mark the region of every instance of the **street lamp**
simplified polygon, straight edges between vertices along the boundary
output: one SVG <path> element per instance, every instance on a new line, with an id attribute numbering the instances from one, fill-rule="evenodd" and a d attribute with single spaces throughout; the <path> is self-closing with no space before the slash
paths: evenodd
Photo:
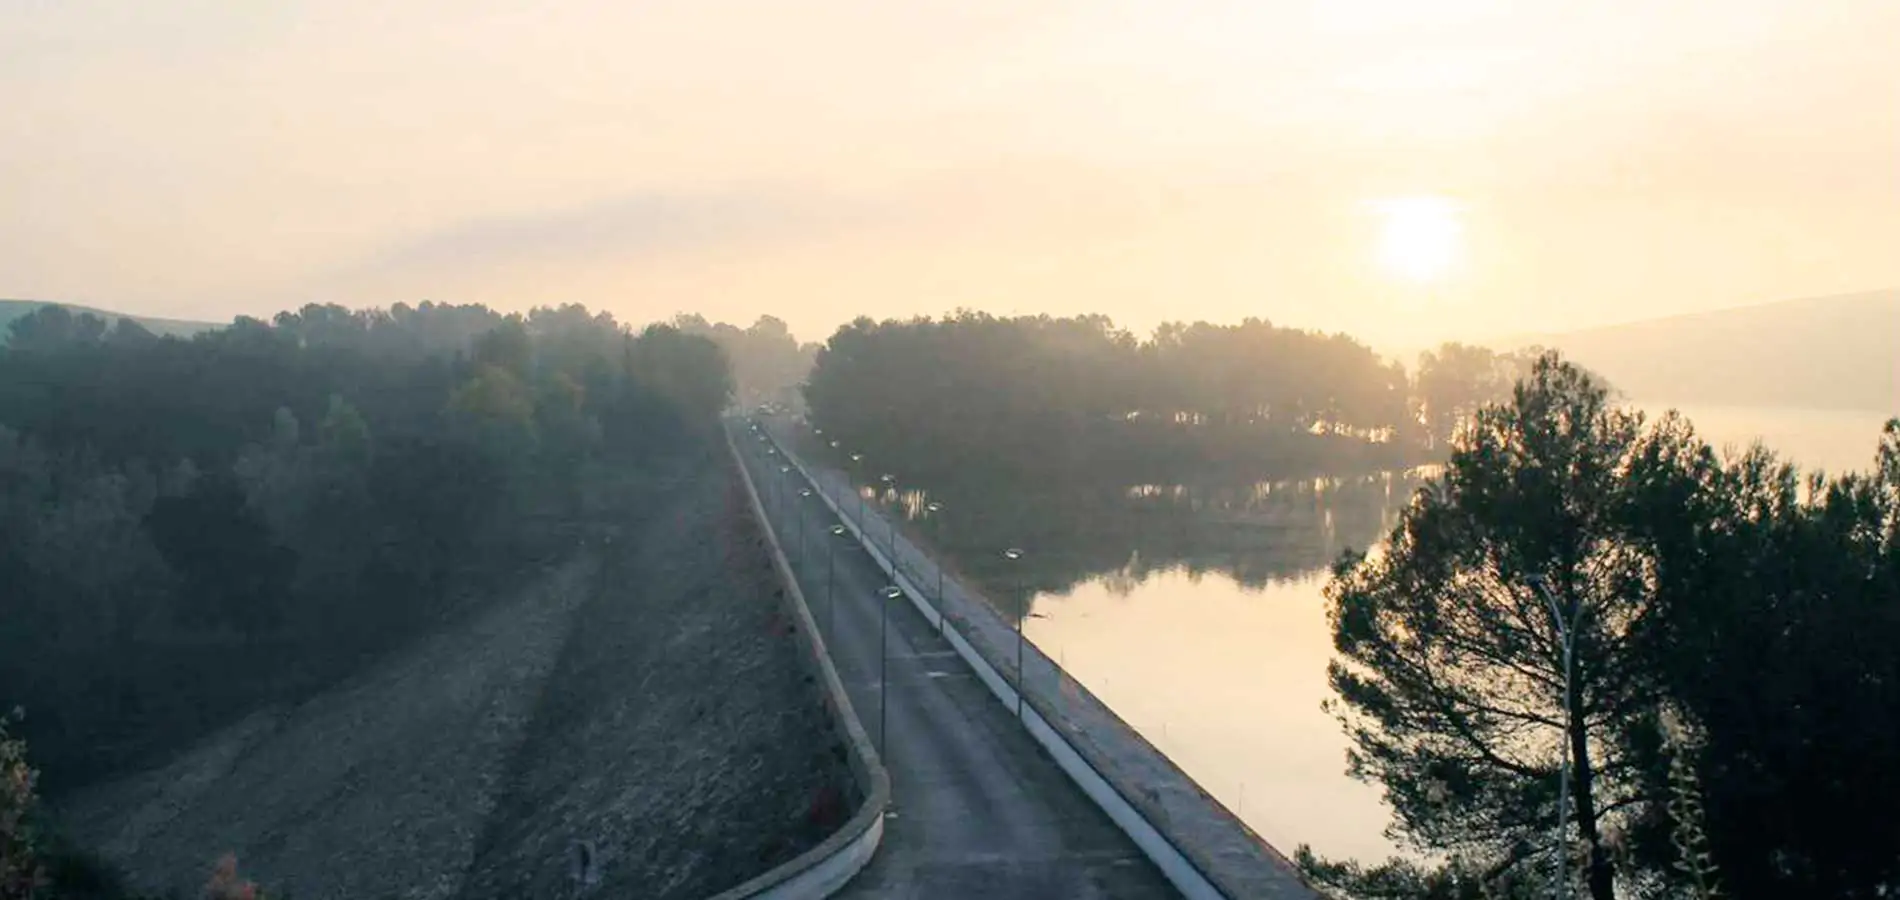
<path id="1" fill-rule="evenodd" d="M 880 665 L 879 670 L 880 684 L 879 727 L 878 747 L 880 754 L 886 753 L 886 682 L 888 660 L 887 642 L 889 611 L 890 602 L 903 596 L 901 589 L 894 585 L 887 585 L 879 590 L 880 604 Z"/>
<path id="2" fill-rule="evenodd" d="M 1559 637 L 1563 653 L 1564 733 L 1560 742 L 1561 757 L 1556 829 L 1557 854 L 1555 883 L 1553 893 L 1559 900 L 1567 900 L 1569 891 L 1567 831 L 1565 817 L 1567 813 L 1571 740 L 1575 725 L 1573 716 L 1574 644 L 1576 631 L 1585 607 L 1575 603 L 1567 622 L 1560 604 L 1552 592 L 1547 578 L 1539 573 L 1526 576 L 1525 581 L 1545 602 L 1550 612 L 1554 629 Z"/>
<path id="3" fill-rule="evenodd" d="M 945 609 L 943 556 L 947 551 L 943 545 L 940 515 L 944 508 L 942 503 L 933 500 L 926 503 L 924 507 L 927 520 L 930 524 L 936 556 L 933 560 L 936 571 L 936 593 L 940 632 L 944 630 Z"/>
<path id="4" fill-rule="evenodd" d="M 826 631 L 835 635 L 835 603 L 834 586 L 836 541 L 827 542 L 826 614 L 827 618 Z M 833 524 L 828 531 L 835 538 L 844 539 L 848 532 L 843 524 Z"/>
<path id="5" fill-rule="evenodd" d="M 856 490 L 855 477 L 851 478 L 853 488 L 858 496 L 858 513 L 856 521 L 860 532 L 863 532 L 865 519 L 864 514 L 864 495 L 862 490 Z M 861 453 L 851 453 L 848 459 L 854 464 L 860 462 L 863 457 Z"/>
<path id="6" fill-rule="evenodd" d="M 828 497 L 833 496 L 836 492 L 829 489 L 828 483 L 836 480 L 830 476 L 837 474 L 836 472 L 828 470 L 819 476 L 821 480 L 819 486 L 826 491 Z M 821 441 L 821 451 L 823 446 L 828 445 L 831 450 L 836 451 L 840 450 L 840 441 L 834 438 L 826 442 Z"/>
<path id="7" fill-rule="evenodd" d="M 890 552 L 888 556 L 891 567 L 891 573 L 894 580 L 898 576 L 899 562 L 895 543 L 896 537 L 894 529 L 896 516 L 890 512 L 883 512 L 887 520 L 887 544 Z M 893 503 L 895 500 L 895 487 L 894 476 L 890 474 L 882 474 L 879 479 L 883 486 L 883 490 L 892 494 Z M 880 494 L 880 508 L 883 502 L 882 494 Z"/>
<path id="8" fill-rule="evenodd" d="M 789 493 L 791 482 L 788 476 L 791 471 L 791 465 L 780 465 L 779 470 L 781 477 L 776 491 L 780 496 L 781 514 L 788 502 L 787 496 Z"/>
<path id="9" fill-rule="evenodd" d="M 1024 686 L 1023 654 L 1023 614 L 1026 610 L 1026 604 L 1022 604 L 1016 617 L 1017 648 L 1016 659 L 1016 713 L 1020 721 L 1022 717 Z M 1001 555 L 1006 562 L 1013 563 L 1019 562 L 1026 554 L 1021 548 L 1010 548 L 1003 551 Z M 1014 587 L 1017 567 L 1012 565 L 1008 567 L 1010 574 L 1004 577 L 1006 586 Z"/>
<path id="10" fill-rule="evenodd" d="M 806 505 L 801 503 L 795 511 L 796 525 L 796 538 L 798 546 L 797 556 L 802 558 L 805 546 L 803 538 Z M 798 492 L 798 496 L 803 500 L 807 500 L 814 495 L 810 488 L 801 488 Z"/>

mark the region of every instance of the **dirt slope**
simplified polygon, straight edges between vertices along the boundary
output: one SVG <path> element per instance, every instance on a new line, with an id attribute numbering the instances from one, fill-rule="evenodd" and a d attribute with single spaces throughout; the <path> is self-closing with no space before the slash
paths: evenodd
<path id="1" fill-rule="evenodd" d="M 542 683 L 554 666 L 573 611 L 593 584 L 594 559 L 579 556 L 542 577 L 529 589 L 450 633 L 437 635 L 397 660 L 293 709 L 262 712 L 203 743 L 164 768 L 82 793 L 65 809 L 64 820 L 79 840 L 129 869 L 138 883 L 192 894 L 219 855 L 234 851 L 247 874 L 298 897 L 445 897 L 454 894 L 491 808 L 511 751 L 525 735 Z"/>
<path id="2" fill-rule="evenodd" d="M 581 610 L 462 892 L 467 899 L 566 896 L 571 848 L 578 841 L 594 842 L 601 878 L 594 893 L 622 897 L 702 897 L 716 893 L 797 854 L 840 825 L 855 801 L 839 792 L 851 783 L 814 684 L 807 679 L 779 608 L 756 529 L 745 511 L 742 489 L 724 466 L 694 479 L 654 521 L 639 545 L 613 557 L 594 600 Z"/>
<path id="3" fill-rule="evenodd" d="M 614 542 L 582 549 L 482 615 L 420 643 L 404 655 L 303 705 L 257 713 L 156 770 L 79 792 L 62 807 L 63 822 L 76 838 L 127 868 L 141 886 L 193 895 L 219 854 L 235 852 L 246 877 L 297 898 L 699 896 L 736 884 L 815 843 L 849 806 L 848 780 L 817 695 L 782 624 L 768 571 L 722 455 L 709 453 L 625 518 Z M 579 840 L 594 843 L 601 879 L 584 890 L 569 878 L 570 851 Z"/>

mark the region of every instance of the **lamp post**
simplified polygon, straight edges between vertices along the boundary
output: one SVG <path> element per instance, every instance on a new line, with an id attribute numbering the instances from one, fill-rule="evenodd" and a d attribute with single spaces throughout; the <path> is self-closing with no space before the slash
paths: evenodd
<path id="1" fill-rule="evenodd" d="M 781 464 L 779 468 L 779 487 L 781 512 L 785 512 L 785 507 L 789 506 L 792 482 L 789 476 L 793 468 L 788 464 Z"/>
<path id="2" fill-rule="evenodd" d="M 826 631 L 830 634 L 835 634 L 835 599 L 834 586 L 836 541 L 827 541 L 826 618 L 827 616 Z M 833 524 L 828 531 L 834 538 L 841 539 L 845 538 L 848 532 L 843 524 Z"/>
<path id="3" fill-rule="evenodd" d="M 854 476 L 851 481 L 858 500 L 858 513 L 856 521 L 861 535 L 864 530 L 864 494 L 861 489 L 857 489 Z M 853 453 L 848 456 L 851 463 L 855 464 L 861 461 L 863 457 L 861 453 Z"/>
<path id="4" fill-rule="evenodd" d="M 830 447 L 833 450 L 838 450 L 838 440 L 835 436 L 834 439 L 830 439 Z M 826 478 L 826 480 L 834 480 L 834 478 Z M 838 494 L 838 492 L 830 492 L 830 494 Z"/>
<path id="5" fill-rule="evenodd" d="M 936 539 L 933 543 L 937 555 L 933 560 L 936 572 L 936 596 L 940 633 L 944 631 L 946 610 L 944 595 L 944 573 L 942 557 L 946 552 L 942 539 L 942 526 L 939 518 L 944 508 L 942 503 L 932 500 L 924 505 L 927 521 L 931 523 L 932 535 Z"/>
<path id="6" fill-rule="evenodd" d="M 898 577 L 899 563 L 895 542 L 895 516 L 893 512 L 885 511 L 887 534 L 888 559 L 893 580 Z M 895 499 L 895 485 L 894 476 L 890 474 L 882 474 L 879 480 L 883 486 L 882 491 L 892 493 L 893 502 Z M 881 508 L 883 504 L 883 493 L 879 497 Z"/>
<path id="7" fill-rule="evenodd" d="M 801 503 L 795 513 L 796 523 L 796 538 L 798 546 L 797 556 L 802 558 L 805 545 L 803 537 L 806 504 Z M 807 500 L 814 495 L 810 488 L 800 488 L 797 495 L 803 500 Z"/>
<path id="8" fill-rule="evenodd" d="M 902 590 L 894 585 L 887 585 L 879 590 L 880 604 L 880 663 L 879 670 L 880 684 L 879 729 L 878 747 L 880 755 L 886 752 L 887 667 L 888 663 L 887 640 L 889 612 L 889 606 L 892 601 L 902 596 Z"/>
<path id="9" fill-rule="evenodd" d="M 771 445 L 769 441 L 762 435 L 760 440 L 768 442 L 765 451 L 767 457 L 776 457 L 778 453 L 775 446 Z M 774 484 L 772 492 L 772 498 L 775 503 L 778 501 L 778 485 Z M 768 466 L 771 461 L 768 460 Z"/>
<path id="10" fill-rule="evenodd" d="M 830 485 L 835 480 L 830 477 L 834 473 L 827 471 L 820 474 L 820 488 L 824 490 L 828 497 L 835 497 L 835 491 L 831 490 Z M 821 442 L 821 453 L 823 447 L 827 446 L 834 451 L 838 450 L 840 446 L 840 441 L 834 438 L 826 442 Z"/>
<path id="11" fill-rule="evenodd" d="M 1567 622 L 1560 603 L 1551 590 L 1547 577 L 1535 573 L 1524 580 L 1543 599 L 1549 610 L 1554 628 L 1561 644 L 1563 661 L 1563 697 L 1565 729 L 1560 742 L 1561 754 L 1560 775 L 1555 838 L 1557 854 L 1553 894 L 1559 900 L 1566 900 L 1569 894 L 1567 829 L 1565 820 L 1568 804 L 1569 771 L 1571 760 L 1571 736 L 1575 726 L 1573 715 L 1574 645 L 1576 630 L 1584 610 L 1582 604 L 1574 604 Z"/>
<path id="12" fill-rule="evenodd" d="M 1023 655 L 1023 614 L 1026 610 L 1026 604 L 1021 604 L 1016 619 L 1017 650 L 1016 657 L 1016 713 L 1020 721 L 1022 715 L 1024 684 Z M 1018 563 L 1026 554 L 1021 548 L 1010 548 L 1003 551 L 1001 556 L 1008 563 Z M 1015 587 L 1017 566 L 1009 565 L 1009 574 L 1005 578 L 1005 585 Z"/>
<path id="13" fill-rule="evenodd" d="M 779 500 L 778 493 L 779 486 L 776 482 L 770 485 L 771 491 L 770 497 L 776 507 Z M 767 452 L 768 457 L 776 457 L 776 449 L 768 445 Z M 764 473 L 769 477 L 771 473 L 770 461 L 768 461 L 768 465 Z"/>

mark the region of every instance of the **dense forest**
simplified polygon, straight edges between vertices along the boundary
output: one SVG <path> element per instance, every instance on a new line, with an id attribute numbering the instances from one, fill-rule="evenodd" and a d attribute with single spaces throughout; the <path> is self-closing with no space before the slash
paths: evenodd
<path id="1" fill-rule="evenodd" d="M 626 499 L 621 487 L 658 459 L 705 450 L 734 388 L 724 353 L 709 340 L 663 325 L 636 332 L 576 305 L 505 316 L 483 307 L 425 304 L 364 311 L 313 305 L 266 322 L 247 318 L 188 339 L 156 336 L 139 325 L 48 307 L 14 321 L 0 352 L 0 586 L 0 709 L 25 708 L 13 731 L 29 740 L 50 789 L 86 782 L 179 745 L 256 706 L 312 691 L 486 597 L 526 570 L 587 540 L 590 511 Z"/>
<path id="2" fill-rule="evenodd" d="M 1891 896 L 1900 879 L 1900 718 L 1900 418 L 1868 442 L 1876 463 L 1866 474 L 1806 478 L 1762 448 L 1721 457 L 1674 413 L 1653 422 L 1609 402 L 1607 391 L 1579 368 L 1543 357 L 1507 401 L 1484 408 L 1457 436 L 1445 476 L 1418 492 L 1379 555 L 1343 559 L 1328 590 L 1337 654 L 1331 673 L 1354 774 L 1382 787 L 1395 816 L 1389 835 L 1432 858 L 1368 866 L 1300 856 L 1314 882 L 1349 897 L 1469 898 L 1546 897 L 1560 870 L 1578 897 L 1870 898 Z M 1561 792 L 1568 855 L 1560 858 L 1554 838 Z"/>
<path id="3" fill-rule="evenodd" d="M 842 445 L 925 481 L 972 474 L 1131 483 L 1211 476 L 1288 477 L 1388 469 L 1429 458 L 1470 411 L 1505 394 L 1532 357 L 1452 344 L 1424 356 L 1415 377 L 1348 336 L 1318 334 L 1251 319 L 1235 326 L 1167 324 L 1143 341 L 1102 316 L 1001 318 L 963 311 L 942 319 L 875 322 L 862 318 L 840 329 L 817 355 L 804 392 L 811 421 Z"/>

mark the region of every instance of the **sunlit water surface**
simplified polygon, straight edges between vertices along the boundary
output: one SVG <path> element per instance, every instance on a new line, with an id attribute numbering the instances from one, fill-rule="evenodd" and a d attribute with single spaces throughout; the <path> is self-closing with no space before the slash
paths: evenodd
<path id="1" fill-rule="evenodd" d="M 1366 547 L 1387 532 L 1419 479 L 1397 475 L 1358 480 L 1287 483 L 1211 492 L 1174 486 L 1144 486 L 1127 491 L 1130 504 L 1170 502 L 1199 524 L 1185 529 L 1178 518 L 1118 531 L 1103 528 L 1101 508 L 1076 516 L 1075 529 L 1096 535 L 1091 556 L 1126 552 L 1125 565 L 1065 572 L 1061 557 L 1037 567 L 1039 584 L 1066 584 L 1036 591 L 1026 629 L 1030 637 L 1273 844 L 1287 852 L 1304 843 L 1332 857 L 1383 858 L 1395 849 L 1381 834 L 1390 819 L 1376 788 L 1345 776 L 1346 738 L 1321 703 L 1330 696 L 1325 670 L 1333 651 L 1323 595 L 1328 563 L 1344 546 Z M 1869 467 L 1884 417 L 1870 413 L 1690 408 L 1682 410 L 1712 444 L 1742 446 L 1757 438 L 1803 466 L 1836 472 Z M 1078 551 L 1054 548 L 1055 557 L 1082 555 Z"/>

